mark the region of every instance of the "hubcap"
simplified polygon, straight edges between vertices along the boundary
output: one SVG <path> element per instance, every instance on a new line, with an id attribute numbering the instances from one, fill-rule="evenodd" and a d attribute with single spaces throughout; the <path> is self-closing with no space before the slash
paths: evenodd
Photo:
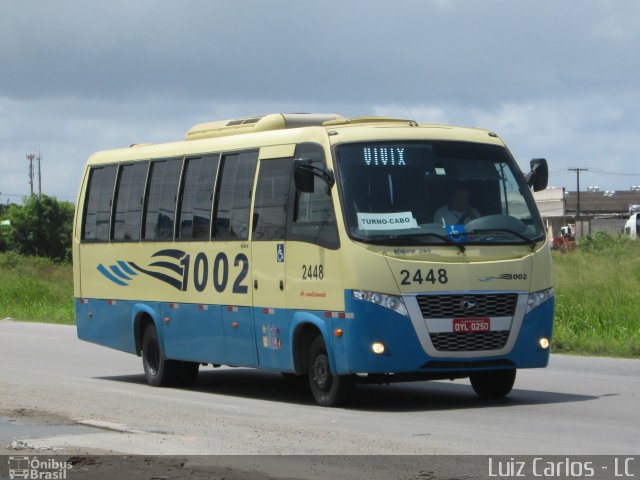
<path id="1" fill-rule="evenodd" d="M 330 375 L 327 356 L 323 354 L 317 356 L 314 362 L 313 367 L 313 378 L 315 383 L 320 389 L 325 390 L 330 386 Z"/>
<path id="2" fill-rule="evenodd" d="M 149 373 L 154 376 L 158 374 L 159 360 L 159 350 L 157 342 L 154 338 L 148 342 L 147 351 L 145 356 L 147 361 L 147 365 L 149 370 Z"/>

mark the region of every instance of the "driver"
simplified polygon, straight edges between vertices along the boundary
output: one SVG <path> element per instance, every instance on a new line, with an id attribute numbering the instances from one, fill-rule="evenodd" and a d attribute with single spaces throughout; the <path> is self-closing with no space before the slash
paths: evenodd
<path id="1" fill-rule="evenodd" d="M 433 223 L 442 223 L 446 225 L 451 225 L 464 224 L 469 221 L 480 217 L 478 210 L 471 205 L 469 199 L 469 189 L 461 185 L 457 185 L 450 194 L 449 203 L 439 208 L 434 215 Z"/>

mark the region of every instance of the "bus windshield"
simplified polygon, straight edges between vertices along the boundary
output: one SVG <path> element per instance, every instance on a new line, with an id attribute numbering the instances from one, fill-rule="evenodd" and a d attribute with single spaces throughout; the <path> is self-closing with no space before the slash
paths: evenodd
<path id="1" fill-rule="evenodd" d="M 389 245 L 417 245 L 450 243 L 485 244 L 531 244 L 544 238 L 544 229 L 528 186 L 508 151 L 501 146 L 467 142 L 441 141 L 420 141 L 416 142 L 375 142 L 344 144 L 337 147 L 336 154 L 339 185 L 349 235 L 354 239 L 369 243 Z"/>

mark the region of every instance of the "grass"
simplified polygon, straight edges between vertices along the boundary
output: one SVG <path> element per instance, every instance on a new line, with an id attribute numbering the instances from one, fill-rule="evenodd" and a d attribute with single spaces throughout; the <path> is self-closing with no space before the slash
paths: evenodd
<path id="1" fill-rule="evenodd" d="M 0 253 L 0 319 L 8 317 L 18 320 L 70 324 L 74 324 L 73 287 L 73 279 L 72 268 L 70 264 L 58 264 L 46 258 L 24 256 L 14 253 Z"/>
<path id="2" fill-rule="evenodd" d="M 622 238 L 615 239 L 602 232 L 598 232 L 592 237 L 583 241 L 580 249 L 566 254 L 553 254 L 556 291 L 556 315 L 554 329 L 554 351 L 591 355 L 626 357 L 640 357 L 640 242 Z"/>
<path id="3" fill-rule="evenodd" d="M 640 358 L 640 241 L 635 242 L 624 239 L 614 239 L 601 232 L 582 242 L 581 248 L 567 254 L 553 253 L 556 293 L 556 312 L 553 347 L 554 352 L 593 355 Z M 0 253 L 0 319 L 10 317 L 19 320 L 70 324 L 74 322 L 72 267 L 67 264 L 58 264 L 43 258 L 26 257 L 13 253 Z"/>

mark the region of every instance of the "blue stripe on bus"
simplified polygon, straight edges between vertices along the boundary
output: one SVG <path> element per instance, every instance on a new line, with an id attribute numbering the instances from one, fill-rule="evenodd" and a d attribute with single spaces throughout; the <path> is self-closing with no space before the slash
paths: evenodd
<path id="1" fill-rule="evenodd" d="M 125 280 L 133 280 L 128 276 L 120 270 L 120 268 L 116 265 L 110 265 L 109 267 L 112 272 L 119 277 Z"/>
<path id="2" fill-rule="evenodd" d="M 117 278 L 110 272 L 101 264 L 97 265 L 97 270 L 101 273 L 108 279 L 114 283 L 121 286 L 128 286 L 128 284 L 124 282 Z"/>
<path id="3" fill-rule="evenodd" d="M 166 283 L 170 285 L 179 290 L 182 290 L 182 286 L 183 282 L 182 279 L 177 279 L 168 275 L 163 273 L 145 269 L 139 266 L 135 262 L 130 262 L 130 265 L 137 270 L 143 273 Z"/>
<path id="4" fill-rule="evenodd" d="M 176 273 L 180 275 L 183 275 L 184 269 L 182 266 L 172 263 L 163 261 L 159 261 L 157 262 L 152 263 L 148 266 L 153 267 L 158 267 L 167 269 Z"/>
<path id="5" fill-rule="evenodd" d="M 185 251 L 176 249 L 165 249 L 155 253 L 152 255 L 153 257 L 162 256 L 167 256 L 172 258 L 179 259 L 183 257 L 186 253 Z"/>
<path id="6" fill-rule="evenodd" d="M 118 265 L 122 268 L 123 271 L 129 275 L 137 275 L 137 273 L 129 267 L 127 263 L 122 261 L 117 261 Z"/>

